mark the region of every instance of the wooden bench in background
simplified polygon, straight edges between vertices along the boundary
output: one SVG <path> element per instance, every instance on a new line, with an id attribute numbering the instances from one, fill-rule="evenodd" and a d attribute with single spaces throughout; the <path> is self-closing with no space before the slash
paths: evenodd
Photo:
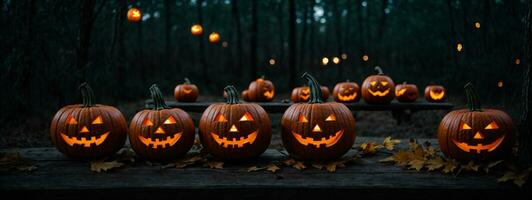
<path id="1" fill-rule="evenodd" d="M 394 118 L 399 125 L 403 121 L 409 121 L 412 113 L 422 110 L 443 110 L 450 111 L 454 106 L 450 103 L 432 103 L 418 100 L 418 101 L 411 103 L 402 103 L 395 101 L 393 101 L 389 104 L 380 105 L 368 104 L 362 101 L 357 103 L 344 103 L 351 111 L 391 111 Z M 174 100 L 167 100 L 166 102 L 168 106 L 182 109 L 185 111 L 190 112 L 202 113 L 210 104 L 224 102 L 222 99 L 220 102 L 193 102 L 189 103 L 185 102 L 178 102 Z M 283 113 L 293 103 L 289 102 L 255 102 L 260 105 L 269 113 Z M 145 100 L 147 108 L 153 107 L 153 100 Z"/>

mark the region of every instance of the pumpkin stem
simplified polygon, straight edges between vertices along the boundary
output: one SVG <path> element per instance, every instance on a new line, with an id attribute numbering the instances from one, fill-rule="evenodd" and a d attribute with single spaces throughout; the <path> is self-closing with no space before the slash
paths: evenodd
<path id="1" fill-rule="evenodd" d="M 83 107 L 89 107 L 94 106 L 94 93 L 92 89 L 88 84 L 89 83 L 83 82 L 78 88 L 80 91 L 82 95 Z"/>
<path id="2" fill-rule="evenodd" d="M 469 109 L 471 112 L 476 111 L 482 111 L 481 109 L 481 105 L 476 92 L 471 82 L 468 82 L 464 87 L 464 88 L 466 92 L 466 96 L 468 100 L 468 105 Z"/>
<path id="3" fill-rule="evenodd" d="M 236 88 L 232 85 L 229 85 L 225 87 L 224 90 L 227 94 L 227 99 L 226 103 L 229 104 L 238 104 L 239 102 L 238 92 Z"/>
<path id="4" fill-rule="evenodd" d="M 160 110 L 169 108 L 166 104 L 164 99 L 162 93 L 156 84 L 153 84 L 150 88 L 151 97 L 152 97 L 154 104 L 154 110 Z"/>
<path id="5" fill-rule="evenodd" d="M 313 103 L 322 103 L 323 101 L 321 100 L 322 94 L 320 86 L 318 82 L 314 77 L 309 74 L 305 72 L 302 76 L 302 78 L 305 78 L 308 82 L 308 83 L 310 90 L 310 97 L 308 103 L 312 104 Z"/>
<path id="6" fill-rule="evenodd" d="M 379 75 L 383 75 L 384 74 L 382 69 L 378 66 L 377 65 L 374 69 L 377 73 Z"/>
<path id="7" fill-rule="evenodd" d="M 186 77 L 183 79 L 185 80 L 184 84 L 191 84 L 190 80 Z"/>

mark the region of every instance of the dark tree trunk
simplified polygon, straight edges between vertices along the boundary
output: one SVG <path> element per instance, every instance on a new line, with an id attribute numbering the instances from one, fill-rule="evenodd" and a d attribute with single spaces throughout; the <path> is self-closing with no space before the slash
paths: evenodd
<path id="1" fill-rule="evenodd" d="M 289 87 L 292 88 L 296 87 L 296 72 L 297 74 L 295 67 L 296 63 L 296 57 L 295 59 L 296 53 L 296 23 L 295 4 L 295 0 L 289 0 L 289 6 L 288 10 L 289 18 L 288 23 L 289 21 L 289 48 L 288 57 L 289 61 L 288 63 Z"/>
<path id="2" fill-rule="evenodd" d="M 172 56 L 171 47 L 171 40 L 170 36 L 171 28 L 171 20 L 170 22 L 171 16 L 171 4 L 170 0 L 166 0 L 164 1 L 165 13 L 165 47 L 166 55 L 165 53 L 166 59 L 165 58 L 166 64 L 166 66 L 169 66 L 171 62 L 171 54 Z"/>
<path id="3" fill-rule="evenodd" d="M 91 36 L 93 23 L 93 15 L 95 4 L 95 0 L 84 0 L 82 4 L 82 8 L 80 22 L 79 40 L 78 53 L 77 67 L 80 76 L 78 80 L 82 82 L 86 81 L 86 75 L 88 60 L 88 53 L 90 45 Z"/>
<path id="4" fill-rule="evenodd" d="M 379 12 L 381 12 L 381 16 L 379 24 L 378 33 L 378 41 L 381 42 L 382 42 L 382 38 L 383 39 L 386 26 L 386 22 L 387 22 L 386 18 L 387 14 L 386 15 L 385 10 L 388 6 L 388 0 L 382 0 L 382 6 Z"/>
<path id="5" fill-rule="evenodd" d="M 309 12 L 309 7 L 311 10 L 314 5 L 315 1 L 311 0 L 310 3 L 304 3 L 303 8 L 303 18 L 302 22 L 303 22 L 301 34 L 300 39 L 299 58 L 297 64 L 298 68 L 296 69 L 300 71 L 305 67 L 304 65 L 304 61 L 306 50 L 305 46 L 306 44 L 306 39 L 308 23 L 307 23 Z M 307 1 L 302 1 L 305 2 Z"/>
<path id="6" fill-rule="evenodd" d="M 115 18 L 115 23 L 113 40 L 110 51 L 109 55 L 112 56 L 112 61 L 116 67 L 111 69 L 115 72 L 117 88 L 126 88 L 125 83 L 125 77 L 123 72 L 127 69 L 128 61 L 125 55 L 125 46 L 124 42 L 125 32 L 125 23 L 127 15 L 127 0 L 117 0 L 117 10 Z M 114 99 L 117 100 L 123 99 L 127 99 L 129 92 L 125 92 L 128 90 L 117 90 Z"/>
<path id="7" fill-rule="evenodd" d="M 524 78 L 522 94 L 522 99 L 523 105 L 521 118 L 520 123 L 520 137 L 519 144 L 520 144 L 519 151 L 520 149 L 519 159 L 521 163 L 528 165 L 532 163 L 532 120 L 531 116 L 532 110 L 532 94 L 532 81 L 531 77 L 532 61 L 532 7 L 532 0 L 528 0 L 528 13 L 526 19 L 524 49 L 525 61 Z"/>
<path id="8" fill-rule="evenodd" d="M 337 43 L 336 55 L 334 56 L 340 57 L 343 51 L 343 47 L 342 36 L 341 32 L 342 32 L 341 22 L 341 18 L 340 13 L 338 7 L 338 1 L 332 1 L 333 12 L 335 32 L 335 35 Z M 337 77 L 343 79 L 344 74 L 342 65 L 340 64 L 338 65 L 337 66 Z"/>
<path id="9" fill-rule="evenodd" d="M 242 64 L 243 51 L 242 42 L 242 34 L 241 25 L 238 7 L 238 0 L 231 0 L 231 4 L 232 16 L 235 29 L 236 43 L 236 58 L 237 64 L 233 67 L 234 71 L 235 79 L 233 80 L 241 80 L 240 78 L 242 75 L 242 69 L 243 71 Z"/>
<path id="10" fill-rule="evenodd" d="M 456 39 L 456 34 L 454 22 L 454 17 L 452 4 L 451 0 L 447 0 L 447 4 L 449 20 L 450 30 L 450 46 L 451 52 L 453 56 L 455 62 L 455 66 L 458 66 L 458 54 L 455 49 L 457 40 Z"/>
<path id="11" fill-rule="evenodd" d="M 200 50 L 200 61 L 202 65 L 202 71 L 203 77 L 202 77 L 206 86 L 210 86 L 210 82 L 208 74 L 208 67 L 205 56 L 205 49 L 203 37 L 198 37 L 198 39 Z M 199 0 L 196 2 L 197 8 L 197 13 L 198 23 L 202 25 L 203 27 L 202 12 L 202 8 L 203 0 Z M 206 35 L 206 33 L 202 34 L 205 35 Z"/>
<path id="12" fill-rule="evenodd" d="M 251 3 L 251 17 L 250 38 L 250 77 L 251 79 L 255 79 L 258 75 L 257 62 L 258 59 L 257 54 L 257 46 L 258 40 L 257 42 L 258 26 L 257 5 L 257 0 L 252 0 Z"/>

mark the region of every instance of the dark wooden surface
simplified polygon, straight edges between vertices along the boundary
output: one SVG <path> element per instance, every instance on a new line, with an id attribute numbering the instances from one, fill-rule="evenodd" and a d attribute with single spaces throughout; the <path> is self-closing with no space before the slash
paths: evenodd
<path id="1" fill-rule="evenodd" d="M 393 100 L 390 104 L 380 105 L 368 104 L 362 101 L 355 103 L 347 103 L 345 104 L 350 110 L 355 111 L 399 111 L 408 110 L 412 111 L 423 110 L 450 110 L 453 108 L 453 104 L 449 103 L 432 103 L 418 100 L 418 101 L 411 103 L 401 103 Z M 188 112 L 196 112 L 201 113 L 210 105 L 214 103 L 220 103 L 218 102 L 179 102 L 172 100 L 167 100 L 166 102 L 168 106 L 182 109 Z M 282 113 L 293 103 L 275 102 L 255 102 L 263 107 L 267 112 L 272 113 Z M 146 107 L 152 107 L 153 101 L 151 100 L 146 100 Z"/>
<path id="2" fill-rule="evenodd" d="M 332 173 L 315 169 L 310 166 L 302 172 L 285 166 L 275 174 L 265 171 L 247 172 L 247 168 L 254 165 L 264 165 L 274 161 L 285 161 L 285 156 L 273 149 L 269 149 L 257 160 L 241 163 L 226 163 L 223 169 L 211 169 L 199 166 L 182 169 L 163 169 L 159 166 L 149 165 L 144 162 L 137 162 L 109 172 L 101 173 L 91 172 L 88 161 L 80 161 L 67 158 L 53 148 L 28 148 L 18 150 L 22 156 L 34 160 L 38 170 L 31 172 L 11 172 L 0 176 L 0 188 L 3 193 L 14 193 L 26 197 L 35 197 L 50 196 L 68 198 L 126 197 L 131 198 L 176 197 L 190 198 L 215 195 L 221 198 L 264 198 L 295 197 L 323 197 L 327 199 L 347 195 L 353 195 L 359 198 L 371 199 L 389 197 L 403 197 L 413 199 L 448 196 L 479 198 L 488 196 L 492 197 L 518 193 L 531 194 L 510 184 L 499 184 L 493 175 L 443 175 L 437 172 L 417 172 L 377 162 L 391 154 L 379 152 L 376 156 L 360 159 L 351 164 Z M 368 138 L 358 137 L 356 146 L 369 140 L 381 142 L 384 138 Z M 406 148 L 406 140 L 397 148 Z M 436 140 L 428 139 L 432 144 L 437 145 Z M 352 155 L 357 151 L 352 149 L 348 154 Z M 417 140 L 423 142 L 428 140 Z"/>

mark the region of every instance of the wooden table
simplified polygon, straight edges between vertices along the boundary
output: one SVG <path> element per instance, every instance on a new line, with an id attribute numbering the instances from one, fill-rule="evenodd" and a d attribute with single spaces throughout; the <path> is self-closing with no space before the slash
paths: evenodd
<path id="1" fill-rule="evenodd" d="M 446 175 L 436 172 L 407 170 L 378 162 L 391 154 L 379 153 L 372 157 L 362 158 L 344 168 L 339 168 L 334 174 L 310 167 L 301 171 L 286 166 L 274 174 L 267 171 L 247 172 L 247 168 L 254 165 L 264 165 L 273 161 L 281 161 L 287 158 L 275 149 L 269 149 L 257 160 L 244 163 L 226 163 L 223 169 L 211 169 L 199 166 L 180 169 L 163 169 L 159 166 L 148 165 L 144 162 L 137 162 L 109 172 L 97 173 L 89 171 L 89 162 L 73 160 L 65 157 L 53 148 L 27 148 L 18 150 L 22 156 L 33 160 L 38 169 L 32 172 L 10 172 L 0 177 L 0 192 L 16 194 L 20 197 L 49 197 L 71 199 L 78 199 L 107 197 L 125 199 L 141 199 L 169 197 L 173 199 L 194 199 L 214 194 L 216 199 L 265 198 L 269 199 L 318 197 L 326 199 L 331 199 L 340 197 L 362 199 L 402 198 L 430 200 L 434 197 L 456 197 L 476 199 L 503 197 L 516 194 L 531 195 L 526 188 L 521 189 L 510 184 L 499 184 L 494 175 L 474 175 L 462 174 L 458 176 Z M 383 138 L 358 137 L 355 146 L 368 141 L 382 142 Z M 432 144 L 437 145 L 436 139 L 420 139 L 420 143 L 429 140 Z M 407 139 L 396 148 L 406 148 Z M 357 150 L 351 150 L 347 155 L 353 155 Z"/>

